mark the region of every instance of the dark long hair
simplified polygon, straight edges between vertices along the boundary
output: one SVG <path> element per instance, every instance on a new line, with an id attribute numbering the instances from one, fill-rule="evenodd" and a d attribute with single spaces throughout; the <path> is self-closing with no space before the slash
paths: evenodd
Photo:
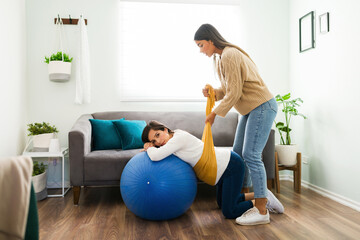
<path id="1" fill-rule="evenodd" d="M 145 127 L 142 133 L 142 141 L 145 143 L 150 141 L 148 137 L 150 130 L 158 131 L 157 130 L 165 131 L 165 129 L 167 129 L 169 133 L 175 133 L 165 125 L 155 120 L 151 120 Z"/>
<path id="2" fill-rule="evenodd" d="M 202 24 L 196 32 L 194 36 L 194 40 L 197 41 L 205 40 L 208 41 L 212 41 L 216 48 L 222 50 L 226 47 L 233 47 L 237 49 L 245 55 L 252 61 L 250 57 L 244 50 L 237 46 L 225 40 L 215 27 L 210 24 Z M 215 54 L 214 56 L 214 62 L 215 60 Z"/>

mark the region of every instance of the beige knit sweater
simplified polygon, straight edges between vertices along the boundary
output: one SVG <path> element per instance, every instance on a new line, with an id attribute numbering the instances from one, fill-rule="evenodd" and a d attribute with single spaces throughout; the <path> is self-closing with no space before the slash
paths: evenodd
<path id="1" fill-rule="evenodd" d="M 270 92 L 260 76 L 255 65 L 250 58 L 249 58 L 237 49 L 232 47 L 225 47 L 216 65 L 216 69 L 221 83 L 221 88 L 215 89 L 216 101 L 223 99 L 221 102 L 213 111 L 218 115 L 224 117 L 230 110 L 233 106 L 241 115 L 245 115 L 263 103 L 273 98 L 272 92 Z"/>

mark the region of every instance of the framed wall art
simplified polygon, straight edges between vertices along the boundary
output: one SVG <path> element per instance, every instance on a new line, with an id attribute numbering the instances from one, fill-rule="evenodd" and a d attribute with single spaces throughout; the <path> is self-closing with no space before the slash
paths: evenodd
<path id="1" fill-rule="evenodd" d="M 299 19 L 299 44 L 300 52 L 303 52 L 310 49 L 315 48 L 315 26 L 314 11 L 311 11 Z"/>
<path id="2" fill-rule="evenodd" d="M 329 12 L 325 13 L 319 16 L 319 23 L 320 33 L 325 33 L 329 32 L 330 28 L 329 21 Z"/>

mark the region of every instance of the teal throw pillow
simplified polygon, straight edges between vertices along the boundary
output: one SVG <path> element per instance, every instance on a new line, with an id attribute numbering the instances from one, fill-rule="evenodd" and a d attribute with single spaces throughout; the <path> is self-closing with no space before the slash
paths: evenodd
<path id="1" fill-rule="evenodd" d="M 122 145 L 122 149 L 126 150 L 131 149 L 141 148 L 143 147 L 143 143 L 141 137 L 143 130 L 146 126 L 146 122 L 141 120 L 120 120 L 118 121 L 114 121 L 114 125 L 115 125 L 121 138 Z"/>
<path id="2" fill-rule="evenodd" d="M 122 148 L 121 139 L 119 135 L 117 130 L 114 125 L 113 122 L 119 121 L 121 120 L 109 120 L 93 119 L 89 119 L 92 126 L 92 150 L 103 150 L 116 149 L 120 149 Z"/>

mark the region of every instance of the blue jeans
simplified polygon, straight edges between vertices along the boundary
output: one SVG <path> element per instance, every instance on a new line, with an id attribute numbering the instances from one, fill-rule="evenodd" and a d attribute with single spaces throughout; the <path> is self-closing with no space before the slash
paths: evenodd
<path id="1" fill-rule="evenodd" d="M 250 187 L 252 181 L 254 192 L 254 198 L 265 198 L 267 189 L 267 180 L 265 168 L 262 159 L 262 153 L 269 136 L 273 122 L 276 116 L 278 107 L 275 99 L 273 98 L 251 111 L 248 115 L 242 116 L 238 124 L 235 136 L 233 151 L 239 154 L 244 160 L 246 164 L 244 183 L 244 187 Z"/>
<path id="2" fill-rule="evenodd" d="M 243 184 L 245 168 L 245 164 L 243 160 L 239 155 L 232 151 L 229 163 L 226 169 L 216 185 L 217 199 L 218 206 L 220 207 L 224 216 L 231 219 L 241 216 L 244 212 L 253 207 L 251 200 L 245 202 L 245 195 L 241 192 Z"/>

